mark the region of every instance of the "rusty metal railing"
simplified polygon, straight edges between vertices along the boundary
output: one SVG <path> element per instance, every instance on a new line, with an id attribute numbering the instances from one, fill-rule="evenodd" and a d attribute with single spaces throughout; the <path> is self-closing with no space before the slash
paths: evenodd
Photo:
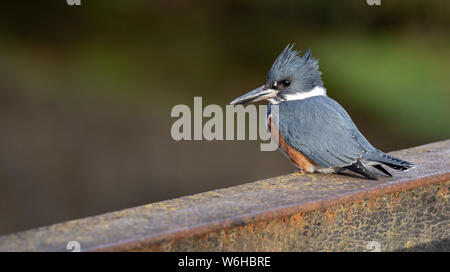
<path id="1" fill-rule="evenodd" d="M 0 251 L 67 251 L 68 243 L 79 245 L 82 251 L 366 251 L 370 250 L 393 251 L 450 251 L 450 206 L 449 197 L 450 175 L 450 140 L 399 151 L 392 153 L 416 164 L 414 168 L 405 172 L 394 172 L 394 178 L 384 177 L 377 181 L 368 180 L 348 175 L 306 174 L 292 174 L 165 201 L 17 233 L 0 237 Z"/>

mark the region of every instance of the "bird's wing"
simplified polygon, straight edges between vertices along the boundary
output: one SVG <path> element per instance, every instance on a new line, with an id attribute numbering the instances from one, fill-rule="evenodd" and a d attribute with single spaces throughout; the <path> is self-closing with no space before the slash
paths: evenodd
<path id="1" fill-rule="evenodd" d="M 345 110 L 337 102 L 326 96 L 316 96 L 307 99 L 287 101 L 278 104 L 278 113 L 273 108 L 272 110 L 275 120 L 278 124 L 279 130 L 284 140 L 292 147 L 301 152 L 314 162 L 323 167 L 342 167 L 350 165 L 367 153 L 375 150 L 358 130 Z"/>

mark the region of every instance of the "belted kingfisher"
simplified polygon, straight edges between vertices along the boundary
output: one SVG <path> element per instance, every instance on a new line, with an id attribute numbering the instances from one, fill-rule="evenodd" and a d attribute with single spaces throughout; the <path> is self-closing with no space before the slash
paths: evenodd
<path id="1" fill-rule="evenodd" d="M 288 157 L 301 172 L 339 173 L 346 169 L 359 173 L 367 178 L 376 180 L 378 176 L 367 167 L 372 166 L 387 175 L 392 176 L 381 164 L 397 170 L 406 170 L 414 165 L 410 162 L 391 156 L 373 147 L 357 128 L 345 109 L 337 102 L 326 95 L 326 90 L 322 81 L 318 61 L 311 56 L 311 49 L 307 50 L 303 56 L 299 56 L 299 52 L 293 49 L 293 45 L 288 45 L 277 58 L 268 73 L 264 85 L 232 101 L 230 105 L 243 104 L 264 100 L 268 101 L 266 120 L 267 129 L 276 141 L 281 152 Z"/>

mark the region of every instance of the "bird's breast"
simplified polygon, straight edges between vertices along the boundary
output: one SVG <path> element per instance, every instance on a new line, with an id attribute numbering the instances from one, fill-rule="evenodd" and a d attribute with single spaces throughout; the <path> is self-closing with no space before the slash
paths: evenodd
<path id="1" fill-rule="evenodd" d="M 302 170 L 313 173 L 317 165 L 305 155 L 301 152 L 297 150 L 286 142 L 283 136 L 280 132 L 277 125 L 274 121 L 274 119 L 269 107 L 268 109 L 266 121 L 267 128 L 274 142 L 278 143 L 278 146 L 291 161 L 295 165 Z M 281 117 L 280 118 L 279 122 L 282 122 Z"/>

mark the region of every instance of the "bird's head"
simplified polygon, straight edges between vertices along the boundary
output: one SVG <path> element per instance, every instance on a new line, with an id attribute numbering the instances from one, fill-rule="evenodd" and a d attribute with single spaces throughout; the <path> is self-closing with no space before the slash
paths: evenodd
<path id="1" fill-rule="evenodd" d="M 317 91 L 317 88 L 324 92 L 323 83 L 321 79 L 321 74 L 317 60 L 311 57 L 311 51 L 309 48 L 303 56 L 299 56 L 299 52 L 293 49 L 293 45 L 288 45 L 276 59 L 268 73 L 264 85 L 248 93 L 233 100 L 230 104 L 245 104 L 264 100 L 268 100 L 272 102 L 278 101 L 289 100 L 289 98 L 308 94 L 310 92 Z"/>

